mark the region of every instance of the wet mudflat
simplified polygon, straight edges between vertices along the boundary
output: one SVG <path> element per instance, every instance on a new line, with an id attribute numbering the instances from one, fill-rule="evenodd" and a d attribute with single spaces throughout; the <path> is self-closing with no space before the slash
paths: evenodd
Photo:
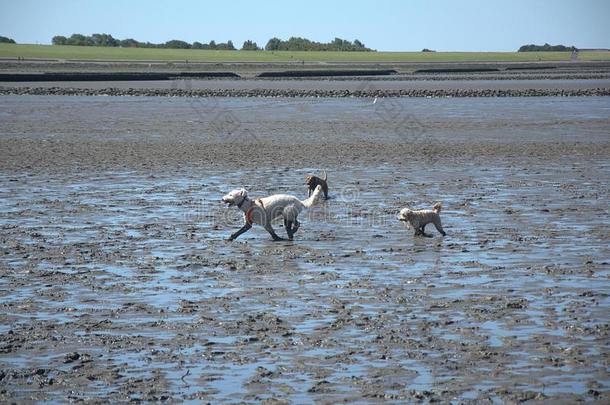
<path id="1" fill-rule="evenodd" d="M 120 89 L 163 89 L 248 90 L 268 89 L 277 90 L 341 90 L 358 91 L 377 89 L 381 90 L 446 89 L 542 89 L 563 89 L 567 90 L 605 88 L 610 87 L 610 79 L 606 76 L 592 79 L 551 80 L 545 79 L 527 79 L 511 78 L 511 80 L 495 80 L 476 77 L 476 81 L 470 78 L 464 79 L 457 77 L 451 80 L 438 80 L 434 77 L 419 80 L 412 78 L 405 80 L 394 79 L 388 80 L 379 79 L 373 80 L 350 79 L 342 80 L 315 79 L 303 80 L 246 80 L 224 79 L 192 80 L 124 81 L 107 82 L 103 81 L 76 81 L 20 82 L 0 82 L 1 87 L 52 87 L 82 89 L 104 89 L 110 87 Z"/>
<path id="2" fill-rule="evenodd" d="M 610 263 L 608 202 L 610 173 L 609 98 L 410 99 L 343 99 L 183 99 L 179 98 L 7 96 L 0 98 L 0 246 L 0 396 L 1 400 L 231 402 L 307 403 L 362 402 L 537 402 L 558 400 L 607 402 L 610 395 L 609 355 Z M 327 169 L 332 198 L 301 216 L 302 225 L 293 242 L 272 242 L 264 230 L 256 227 L 231 244 L 223 240 L 242 224 L 239 211 L 222 207 L 221 196 L 235 187 L 247 187 L 253 197 L 286 192 L 305 198 L 304 176 Z M 425 208 L 440 200 L 446 237 L 416 238 L 395 218 L 401 207 Z"/>

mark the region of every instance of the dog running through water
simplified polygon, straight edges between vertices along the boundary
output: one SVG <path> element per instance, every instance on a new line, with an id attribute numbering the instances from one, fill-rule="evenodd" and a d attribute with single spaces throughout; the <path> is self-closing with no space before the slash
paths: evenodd
<path id="1" fill-rule="evenodd" d="M 308 196 L 310 196 L 317 186 L 321 186 L 324 193 L 325 199 L 328 200 L 328 191 L 327 174 L 324 169 L 324 179 L 321 178 L 314 175 L 310 175 L 306 177 L 306 184 L 308 188 Z"/>
<path id="2" fill-rule="evenodd" d="M 409 225 L 414 228 L 415 232 L 414 236 L 419 236 L 432 237 L 432 234 L 425 234 L 425 226 L 430 223 L 433 223 L 437 230 L 444 236 L 446 235 L 442 227 L 440 217 L 441 203 L 435 203 L 432 210 L 412 210 L 408 208 L 404 208 L 400 211 L 398 219 L 407 223 L 407 228 Z"/>
<path id="3" fill-rule="evenodd" d="M 244 226 L 230 236 L 228 240 L 233 241 L 242 234 L 246 232 L 255 224 L 262 225 L 269 233 L 272 237 L 274 241 L 284 240 L 276 234 L 271 224 L 272 221 L 281 217 L 283 218 L 284 224 L 289 240 L 292 240 L 294 235 L 299 228 L 300 224 L 297 218 L 299 213 L 303 210 L 311 207 L 319 202 L 322 191 L 322 186 L 317 186 L 311 196 L 305 200 L 301 201 L 297 198 L 293 196 L 284 194 L 278 194 L 253 200 L 248 197 L 247 191 L 243 188 L 233 190 L 222 198 L 223 202 L 230 206 L 236 205 L 240 210 L 244 212 Z"/>

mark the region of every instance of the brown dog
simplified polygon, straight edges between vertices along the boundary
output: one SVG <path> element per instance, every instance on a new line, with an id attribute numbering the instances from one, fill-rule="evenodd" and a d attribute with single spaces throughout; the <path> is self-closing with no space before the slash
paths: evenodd
<path id="1" fill-rule="evenodd" d="M 324 193 L 325 199 L 328 199 L 328 193 L 327 174 L 324 169 L 324 179 L 318 177 L 313 175 L 306 176 L 306 183 L 305 183 L 308 187 L 308 196 L 310 196 L 317 186 L 320 185 Z"/>

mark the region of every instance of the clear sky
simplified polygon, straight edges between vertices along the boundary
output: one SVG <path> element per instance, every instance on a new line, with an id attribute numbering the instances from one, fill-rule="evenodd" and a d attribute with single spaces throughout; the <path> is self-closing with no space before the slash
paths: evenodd
<path id="1" fill-rule="evenodd" d="M 536 43 L 564 44 L 584 48 L 610 48 L 610 0 L 455 0 L 387 0 L 369 1 L 349 0 L 252 1 L 240 0 L 216 1 L 178 0 L 168 1 L 146 0 L 119 1 L 115 0 L 0 0 L 0 35 L 11 37 L 19 43 L 49 43 L 54 35 L 108 33 L 119 39 L 134 38 L 140 41 L 163 42 L 172 39 L 205 42 L 224 42 L 231 39 L 238 48 L 248 38 L 264 46 L 269 38 L 276 36 L 283 39 L 293 36 L 302 36 L 313 40 L 327 42 L 336 37 L 352 40 L 359 39 L 367 46 L 382 51 L 418 51 L 425 47 L 441 51 L 513 51 L 523 44 Z"/>

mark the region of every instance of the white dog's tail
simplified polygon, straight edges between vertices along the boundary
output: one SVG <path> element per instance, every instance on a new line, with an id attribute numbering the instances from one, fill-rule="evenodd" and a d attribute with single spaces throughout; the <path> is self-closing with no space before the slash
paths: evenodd
<path id="1" fill-rule="evenodd" d="M 324 181 L 327 181 L 327 174 L 325 169 L 323 169 L 324 175 Z"/>
<path id="2" fill-rule="evenodd" d="M 433 209 L 436 213 L 440 213 L 441 211 L 442 206 L 440 202 L 438 202 L 433 205 Z"/>
<path id="3" fill-rule="evenodd" d="M 302 201 L 301 202 L 305 208 L 309 208 L 317 204 L 320 200 L 321 195 L 322 191 L 322 186 L 318 185 L 310 197 Z"/>

